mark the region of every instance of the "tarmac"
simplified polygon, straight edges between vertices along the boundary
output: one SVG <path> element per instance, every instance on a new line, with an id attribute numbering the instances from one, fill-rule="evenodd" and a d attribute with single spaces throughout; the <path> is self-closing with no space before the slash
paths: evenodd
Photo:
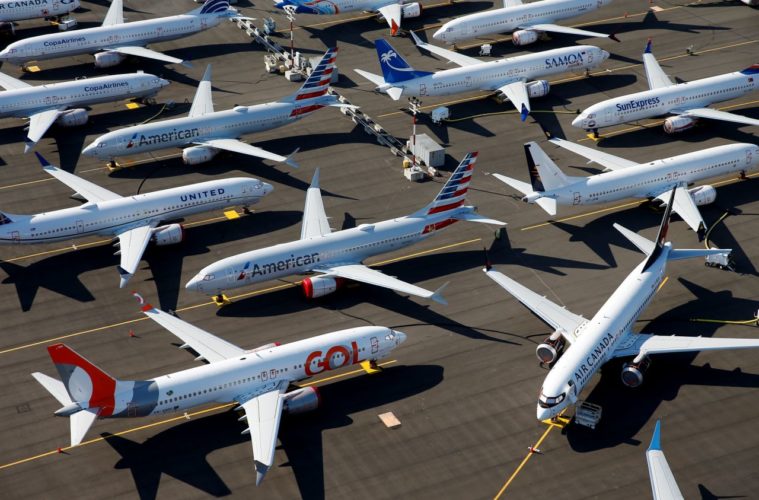
<path id="1" fill-rule="evenodd" d="M 133 158 L 128 167 L 110 174 L 102 163 L 79 155 L 82 148 L 104 132 L 152 118 L 184 115 L 206 65 L 212 62 L 215 109 L 277 100 L 299 87 L 264 70 L 263 51 L 232 23 L 152 48 L 193 61 L 193 69 L 138 59 L 107 70 L 94 69 L 91 56 L 41 62 L 41 71 L 21 77 L 33 84 L 142 69 L 175 82 L 158 95 L 158 104 L 128 111 L 123 102 L 93 106 L 88 126 L 51 129 L 36 148 L 52 162 L 123 196 L 222 177 L 249 175 L 273 184 L 276 189 L 249 214 L 229 221 L 222 213 L 201 214 L 186 221 L 186 241 L 175 247 L 150 248 L 130 286 L 154 304 L 241 347 L 251 348 L 275 341 L 288 342 L 359 324 L 386 325 L 410 335 L 375 376 L 349 368 L 314 378 L 325 403 L 317 412 L 284 418 L 274 467 L 257 489 L 249 439 L 229 406 L 209 407 L 174 417 L 98 420 L 81 446 L 69 449 L 69 422 L 52 415 L 59 405 L 29 374 L 35 371 L 57 376 L 45 347 L 63 341 L 118 379 L 147 378 L 191 367 L 195 362 L 172 335 L 144 318 L 128 290 L 119 289 L 114 248 L 105 240 L 0 248 L 0 316 L 4 321 L 0 352 L 0 482 L 3 498 L 200 498 L 218 496 L 277 499 L 408 498 L 647 498 L 651 495 L 645 453 L 657 418 L 663 418 L 662 446 L 685 498 L 753 497 L 759 488 L 759 353 L 748 350 L 656 357 L 640 389 L 626 389 L 619 380 L 620 363 L 610 363 L 582 397 L 604 408 L 598 428 L 548 426 L 534 419 L 537 397 L 544 375 L 533 350 L 552 330 L 482 274 L 485 247 L 495 268 L 577 313 L 590 318 L 642 257 L 611 225 L 615 222 L 654 238 L 662 212 L 631 199 L 614 205 L 561 210 L 554 220 L 489 175 L 494 172 L 528 180 L 522 144 L 537 140 L 566 173 L 580 176 L 597 170 L 582 159 L 546 142 L 542 129 L 592 147 L 594 143 L 570 124 L 577 111 L 606 98 L 647 89 L 640 55 L 648 37 L 666 73 L 686 81 L 741 69 L 757 62 L 759 12 L 738 2 L 648 3 L 621 1 L 563 24 L 616 33 L 622 42 L 561 36 L 518 49 L 509 42 L 494 44 L 493 56 L 506 56 L 574 44 L 596 44 L 614 55 L 590 76 L 569 73 L 553 80 L 550 95 L 533 101 L 533 115 L 523 124 L 511 105 L 478 95 L 424 100 L 418 128 L 447 147 L 443 176 L 417 185 L 404 179 L 400 160 L 335 109 L 320 110 L 296 124 L 243 138 L 280 155 L 299 147 L 300 170 L 229 153 L 200 166 L 184 166 L 176 150 Z M 220 309 L 205 296 L 184 290 L 184 284 L 204 266 L 227 255 L 297 239 L 306 189 L 315 168 L 320 167 L 325 206 L 334 229 L 406 215 L 431 200 L 457 162 L 472 149 L 480 152 L 468 198 L 484 215 L 508 221 L 507 238 L 496 239 L 490 226 L 460 223 L 407 250 L 368 261 L 387 273 L 432 290 L 447 282 L 448 307 L 361 284 L 311 302 L 302 298 L 295 277 L 230 292 L 233 303 Z M 748 321 L 759 309 L 759 202 L 757 177 L 748 180 L 720 179 L 716 204 L 700 208 L 710 226 L 727 210 L 732 213 L 710 233 L 713 244 L 734 250 L 737 273 L 707 268 L 698 260 L 671 263 L 665 283 L 634 329 L 651 333 L 754 338 L 756 326 L 693 320 Z M 411 116 L 403 109 L 408 103 L 377 94 L 352 68 L 380 72 L 372 41 L 388 34 L 386 25 L 358 13 L 331 18 L 299 15 L 293 43 L 303 53 L 313 57 L 337 43 L 340 79 L 334 88 L 400 139 L 410 136 Z M 0 208 L 11 213 L 33 213 L 73 206 L 70 188 L 45 175 L 32 155 L 23 155 L 23 121 L 4 118 L 0 135 Z M 678 136 L 666 136 L 658 120 L 606 129 L 594 147 L 640 163 L 731 142 L 756 142 L 757 128 L 709 122 Z M 429 35 L 452 16 L 492 7 L 491 1 L 427 5 L 421 18 L 404 21 L 404 27 Z M 194 9 L 193 2 L 173 0 L 126 10 L 128 21 Z M 451 66 L 419 52 L 408 37 L 390 41 L 418 69 L 430 71 Z M 696 235 L 676 217 L 669 234 L 677 248 L 698 247 Z M 718 106 L 759 119 L 759 93 Z M 81 27 L 100 24 L 108 4 L 98 0 L 76 15 Z M 282 30 L 288 23 L 279 11 L 244 1 L 237 6 L 251 17 L 274 16 Z M 453 121 L 443 126 L 431 124 L 428 113 L 442 104 L 450 107 Z M 21 24 L 20 37 L 52 31 L 38 21 Z M 377 416 L 391 410 L 402 423 L 398 429 L 386 429 Z M 2 70 L 18 78 L 20 69 L 5 65 Z M 464 53 L 477 56 L 476 42 Z"/>

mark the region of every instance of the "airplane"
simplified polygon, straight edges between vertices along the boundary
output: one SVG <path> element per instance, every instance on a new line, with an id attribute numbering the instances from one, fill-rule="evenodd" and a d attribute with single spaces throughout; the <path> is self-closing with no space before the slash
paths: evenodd
<path id="1" fill-rule="evenodd" d="M 141 99 L 155 96 L 161 88 L 169 85 L 169 81 L 150 74 L 139 71 L 135 73 L 113 75 L 33 86 L 0 72 L 0 84 L 6 91 L 0 93 L 0 118 L 9 117 L 22 117 L 30 119 L 28 131 L 25 138 L 25 153 L 32 149 L 54 122 L 65 127 L 84 125 L 88 120 L 88 111 L 78 106 L 83 106 L 126 99 Z"/>
<path id="2" fill-rule="evenodd" d="M 3 33 L 15 34 L 15 21 L 43 18 L 47 20 L 50 19 L 60 19 L 80 7 L 80 0 L 0 0 L 0 32 Z"/>
<path id="3" fill-rule="evenodd" d="M 420 17 L 422 12 L 422 5 L 418 2 L 408 2 L 404 0 L 280 0 L 275 2 L 274 7 L 297 14 L 302 13 L 320 15 L 333 15 L 351 12 L 373 12 L 384 18 L 390 27 L 392 36 L 396 36 L 400 28 L 402 19 Z"/>
<path id="4" fill-rule="evenodd" d="M 45 171 L 75 191 L 75 197 L 86 201 L 83 205 L 34 215 L 19 215 L 2 212 L 0 216 L 0 244 L 30 244 L 49 243 L 97 235 L 118 238 L 116 255 L 120 255 L 120 263 L 117 267 L 120 277 L 120 287 L 123 288 L 136 271 L 143 254 L 149 242 L 162 246 L 180 243 L 184 238 L 184 229 L 180 223 L 160 224 L 194 214 L 241 204 L 246 209 L 274 190 L 272 186 L 253 178 L 232 178 L 209 181 L 147 193 L 124 197 L 52 165 L 41 154 L 34 152 Z"/>
<path id="5" fill-rule="evenodd" d="M 273 342 L 247 351 L 148 304 L 135 292 L 144 314 L 179 338 L 184 343 L 180 348 L 191 349 L 200 355 L 195 359 L 209 362 L 204 365 L 146 380 L 120 380 L 114 378 L 61 342 L 48 347 L 48 352 L 60 376 L 59 380 L 39 372 L 31 374 L 63 407 L 54 412 L 55 416 L 69 417 L 71 446 L 79 445 L 96 418 L 123 418 L 180 413 L 206 404 L 236 402 L 245 414 L 238 420 L 247 422 L 247 428 L 241 433 L 250 435 L 256 472 L 256 486 L 260 484 L 269 468 L 273 465 L 278 432 L 282 413 L 299 414 L 319 408 L 320 396 L 315 386 L 297 387 L 288 392 L 291 384 L 326 371 L 359 364 L 370 374 L 378 370 L 377 361 L 386 357 L 408 337 L 402 332 L 379 326 L 366 326 L 337 331 L 282 345 Z"/>
<path id="6" fill-rule="evenodd" d="M 651 442 L 646 452 L 646 456 L 652 490 L 652 495 L 654 500 L 683 500 L 683 496 L 672 473 L 661 447 L 661 421 L 657 420 Z"/>
<path id="7" fill-rule="evenodd" d="M 700 119 L 710 119 L 750 125 L 759 125 L 759 120 L 707 107 L 712 104 L 738 98 L 759 88 L 759 64 L 755 64 L 743 70 L 683 83 L 674 83 L 664 72 L 652 52 L 652 42 L 649 38 L 643 56 L 644 66 L 649 87 L 648 90 L 606 100 L 589 107 L 572 121 L 572 126 L 584 129 L 598 138 L 598 129 L 616 125 L 669 114 L 674 115 L 665 119 L 663 127 L 666 134 L 674 134 L 693 128 Z"/>
<path id="8" fill-rule="evenodd" d="M 647 257 L 634 269 L 591 319 L 578 315 L 534 292 L 494 269 L 488 262 L 483 272 L 555 330 L 551 335 L 537 346 L 536 355 L 541 363 L 552 366 L 541 387 L 536 414 L 537 420 L 544 421 L 557 417 L 577 401 L 581 393 L 592 377 L 605 363 L 615 358 L 634 358 L 622 366 L 621 378 L 624 385 L 633 388 L 640 386 L 651 361 L 649 356 L 658 354 L 744 348 L 759 348 L 759 339 L 741 339 L 654 335 L 646 333 L 633 333 L 632 328 L 641 313 L 651 301 L 665 279 L 667 261 L 678 260 L 730 253 L 731 249 L 675 249 L 666 238 L 676 191 L 673 188 L 655 242 L 614 223 L 614 227 Z"/>
<path id="9" fill-rule="evenodd" d="M 503 33 L 512 32 L 513 45 L 522 46 L 536 42 L 544 32 L 551 32 L 588 37 L 608 38 L 620 42 L 614 34 L 606 34 L 562 26 L 553 23 L 560 20 L 580 16 L 609 4 L 612 0 L 544 0 L 525 4 L 520 0 L 504 0 L 502 8 L 480 12 L 459 17 L 445 23 L 432 35 L 435 40 L 452 44 L 465 40 Z"/>
<path id="10" fill-rule="evenodd" d="M 298 120 L 323 107 L 343 107 L 336 97 L 328 93 L 331 75 L 335 67 L 337 48 L 327 50 L 319 63 L 298 91 L 277 101 L 250 106 L 237 106 L 229 110 L 215 112 L 211 92 L 211 66 L 209 65 L 197 90 L 188 116 L 132 126 L 104 134 L 95 140 L 81 152 L 85 155 L 107 160 L 115 166 L 115 158 L 174 147 L 183 148 L 182 157 L 185 164 L 194 165 L 211 160 L 222 150 L 233 152 L 284 163 L 294 167 L 298 166 L 293 157 L 297 149 L 288 158 L 238 140 L 241 135 L 273 129 Z"/>
<path id="11" fill-rule="evenodd" d="M 755 170 L 759 165 L 759 146 L 748 143 L 739 143 L 720 146 L 644 163 L 638 163 L 558 138 L 551 138 L 550 142 L 580 155 L 604 167 L 610 171 L 586 177 L 566 176 L 536 142 L 529 142 L 524 145 L 530 179 L 528 183 L 499 174 L 492 174 L 498 179 L 525 195 L 522 200 L 528 203 L 536 203 L 552 216 L 557 214 L 557 205 L 578 206 L 615 202 L 627 198 L 644 198 L 666 202 L 667 193 L 675 186 L 674 210 L 698 236 L 703 241 L 706 227 L 698 207 L 716 201 L 717 191 L 712 185 L 705 185 L 689 188 L 694 183 L 705 179 L 736 174 L 745 179 L 747 171 Z"/>
<path id="12" fill-rule="evenodd" d="M 99 68 L 111 67 L 120 63 L 128 56 L 135 56 L 172 63 L 190 65 L 181 59 L 146 48 L 146 45 L 181 38 L 216 26 L 224 19 L 240 16 L 237 11 L 229 8 L 229 0 L 209 0 L 203 6 L 184 14 L 125 23 L 123 13 L 123 0 L 113 0 L 101 26 L 73 31 L 41 35 L 20 40 L 10 44 L 0 52 L 0 61 L 21 66 L 28 62 L 66 57 L 83 54 L 94 54 L 95 66 Z"/>
<path id="13" fill-rule="evenodd" d="M 468 153 L 432 202 L 411 215 L 380 222 L 360 225 L 354 228 L 331 232 L 321 196 L 318 168 L 307 192 L 300 240 L 247 252 L 223 259 L 205 267 L 185 285 L 187 289 L 213 295 L 215 303 L 222 305 L 229 302 L 223 291 L 291 275 L 313 273 L 318 275 L 305 278 L 301 285 L 306 298 L 318 298 L 333 292 L 344 285 L 345 280 L 357 281 L 433 300 L 444 305 L 447 303 L 441 294 L 447 283 L 434 292 L 429 291 L 387 275 L 362 264 L 364 260 L 372 256 L 400 249 L 426 239 L 442 229 L 460 220 L 499 225 L 506 223 L 484 217 L 476 213 L 474 207 L 463 205 L 478 153 Z"/>
<path id="14" fill-rule="evenodd" d="M 412 32 L 412 36 L 417 46 L 439 55 L 461 67 L 433 72 L 415 71 L 389 43 L 380 38 L 375 43 L 383 76 L 355 68 L 357 73 L 376 85 L 376 91 L 388 94 L 393 100 L 398 100 L 403 96 L 412 97 L 444 96 L 477 91 L 493 91 L 503 93 L 520 112 L 521 121 L 525 121 L 530 112 L 530 98 L 546 96 L 551 87 L 547 80 L 532 80 L 536 78 L 573 71 L 588 70 L 600 66 L 609 56 L 608 52 L 597 47 L 584 45 L 550 50 L 543 52 L 484 62 L 471 57 L 423 42 Z"/>

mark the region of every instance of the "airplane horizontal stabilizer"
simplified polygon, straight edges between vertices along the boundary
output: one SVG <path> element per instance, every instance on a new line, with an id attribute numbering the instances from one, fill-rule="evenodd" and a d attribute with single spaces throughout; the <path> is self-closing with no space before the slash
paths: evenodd
<path id="1" fill-rule="evenodd" d="M 474 212 L 462 212 L 454 215 L 451 217 L 457 220 L 473 222 L 481 223 L 500 226 L 504 226 L 508 223 L 486 217 Z"/>
<path id="2" fill-rule="evenodd" d="M 617 223 L 613 223 L 613 227 L 616 229 L 626 238 L 632 243 L 643 253 L 648 256 L 652 254 L 656 245 L 653 241 L 646 238 L 624 227 Z"/>
<path id="3" fill-rule="evenodd" d="M 69 418 L 70 420 L 71 446 L 76 446 L 81 443 L 87 432 L 98 416 L 99 408 L 88 408 L 73 414 Z"/>
<path id="4" fill-rule="evenodd" d="M 61 381 L 39 372 L 35 372 L 30 374 L 63 406 L 67 406 L 73 403 L 65 387 Z"/>
<path id="5" fill-rule="evenodd" d="M 356 73 L 378 86 L 386 85 L 386 81 L 383 77 L 364 70 L 358 69 L 353 69 Z"/>
<path id="6" fill-rule="evenodd" d="M 672 249 L 668 256 L 668 260 L 682 260 L 691 258 L 706 257 L 712 255 L 718 255 L 722 254 L 726 255 L 731 253 L 733 249 Z"/>
<path id="7" fill-rule="evenodd" d="M 500 174 L 493 174 L 494 177 L 504 183 L 515 189 L 525 195 L 528 195 L 534 192 L 532 186 L 525 182 Z"/>

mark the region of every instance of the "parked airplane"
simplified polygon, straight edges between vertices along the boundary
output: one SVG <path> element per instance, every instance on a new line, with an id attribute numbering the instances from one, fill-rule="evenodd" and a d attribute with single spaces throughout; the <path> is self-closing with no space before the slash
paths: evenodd
<path id="1" fill-rule="evenodd" d="M 359 327 L 329 333 L 283 345 L 267 344 L 252 350 L 245 350 L 150 305 L 144 303 L 142 312 L 183 341 L 182 348 L 191 349 L 199 354 L 197 360 L 205 360 L 209 364 L 146 380 L 120 380 L 114 378 L 64 344 L 48 346 L 48 352 L 59 373 L 61 380 L 36 372 L 31 375 L 63 405 L 54 415 L 70 418 L 71 446 L 79 445 L 96 418 L 138 417 L 183 412 L 195 407 L 215 403 L 236 402 L 245 413 L 239 420 L 248 422 L 243 434 L 250 434 L 258 486 L 273 463 L 280 421 L 283 412 L 294 414 L 315 410 L 321 402 L 316 387 L 310 386 L 287 391 L 291 383 L 337 368 L 359 364 L 368 372 L 377 371 L 376 361 L 386 357 L 407 338 L 404 333 L 380 326 Z M 141 304 L 145 302 L 135 293 Z"/>
<path id="2" fill-rule="evenodd" d="M 6 91 L 0 93 L 0 117 L 26 117 L 30 119 L 28 131 L 25 140 L 25 153 L 32 149 L 54 122 L 65 127 L 84 125 L 88 120 L 88 111 L 78 106 L 83 106 L 125 99 L 140 99 L 156 95 L 160 89 L 168 85 L 170 81 L 140 71 L 136 73 L 114 75 L 33 86 L 0 72 L 0 84 Z"/>
<path id="3" fill-rule="evenodd" d="M 484 270 L 487 275 L 554 329 L 554 333 L 536 348 L 536 355 L 543 364 L 554 364 L 545 379 L 540 392 L 536 415 L 540 421 L 557 416 L 577 401 L 582 391 L 602 365 L 614 358 L 633 357 L 631 361 L 624 364 L 621 374 L 622 382 L 629 387 L 638 387 L 643 381 L 644 374 L 650 365 L 650 355 L 668 353 L 747 348 L 759 348 L 759 339 L 739 339 L 652 335 L 644 333 L 633 333 L 632 328 L 640 314 L 653 298 L 665 278 L 667 261 L 730 253 L 731 249 L 674 249 L 670 241 L 665 241 L 676 190 L 673 189 L 655 242 L 651 241 L 617 224 L 613 226 L 647 257 L 636 267 L 590 320 L 574 313 L 523 286 L 487 265 Z M 570 345 L 562 355 L 565 342 Z"/>
<path id="4" fill-rule="evenodd" d="M 593 46 L 574 46 L 486 62 L 423 42 L 412 32 L 415 43 L 421 48 L 441 56 L 461 67 L 432 73 L 414 70 L 383 38 L 375 42 L 383 77 L 363 70 L 355 69 L 357 73 L 376 85 L 376 91 L 388 94 L 393 100 L 398 100 L 403 96 L 410 97 L 445 96 L 467 92 L 482 91 L 493 91 L 503 93 L 520 112 L 521 120 L 525 121 L 530 111 L 530 98 L 546 96 L 550 89 L 549 81 L 532 79 L 573 71 L 589 70 L 597 67 L 609 57 L 609 52 Z"/>
<path id="5" fill-rule="evenodd" d="M 80 7 L 80 0 L 0 0 L 0 32 L 15 34 L 15 21 L 34 19 L 40 18 L 49 19 L 59 19 Z"/>
<path id="6" fill-rule="evenodd" d="M 645 163 L 637 163 L 561 139 L 551 138 L 550 142 L 576 153 L 606 168 L 611 171 L 587 177 L 566 176 L 536 142 L 530 142 L 524 145 L 531 184 L 499 174 L 492 174 L 498 179 L 525 195 L 522 200 L 529 203 L 536 203 L 550 215 L 557 215 L 556 205 L 590 205 L 612 202 L 632 197 L 654 199 L 665 202 L 667 194 L 675 187 L 674 209 L 702 241 L 705 231 L 705 224 L 697 207 L 715 202 L 717 190 L 709 184 L 688 189 L 691 184 L 705 179 L 734 174 L 739 174 L 743 179 L 748 171 L 755 170 L 759 165 L 759 146 L 747 143 L 725 145 Z"/>
<path id="7" fill-rule="evenodd" d="M 85 199 L 86 203 L 80 206 L 32 215 L 21 215 L 0 213 L 0 244 L 29 244 L 48 243 L 96 235 L 117 237 L 120 257 L 119 274 L 122 289 L 135 272 L 148 244 L 151 240 L 158 246 L 176 244 L 184 239 L 183 227 L 177 223 L 161 225 L 164 221 L 174 220 L 194 214 L 236 205 L 247 206 L 254 204 L 273 190 L 272 186 L 253 178 L 233 178 L 210 181 L 148 193 L 124 197 L 49 164 L 40 154 L 35 152 L 45 171 L 74 190 L 78 196 Z"/>
<path id="8" fill-rule="evenodd" d="M 612 0 L 546 0 L 523 4 L 521 0 L 504 0 L 502 8 L 462 16 L 447 22 L 433 34 L 433 39 L 452 44 L 465 40 L 503 33 L 512 32 L 513 45 L 522 46 L 536 42 L 544 32 L 551 32 L 589 37 L 601 37 L 619 41 L 614 34 L 606 34 L 552 24 L 560 20 L 580 16 L 609 4 Z"/>
<path id="9" fill-rule="evenodd" d="M 592 105 L 573 120 L 572 125 L 592 132 L 598 138 L 598 129 L 611 126 L 669 114 L 675 115 L 664 120 L 664 131 L 669 134 L 677 133 L 692 128 L 701 119 L 711 119 L 751 125 L 759 125 L 759 120 L 707 107 L 712 104 L 738 98 L 759 88 L 759 63 L 740 71 L 706 78 L 684 83 L 675 84 L 664 72 L 651 51 L 652 43 L 649 38 L 643 57 L 645 70 L 649 86 L 649 90 L 610 99 Z"/>
<path id="10" fill-rule="evenodd" d="M 293 12 L 320 15 L 333 15 L 351 12 L 373 12 L 385 19 L 391 29 L 391 35 L 395 36 L 400 28 L 402 19 L 419 17 L 422 12 L 422 5 L 418 2 L 408 2 L 402 0 L 275 0 L 274 7 Z"/>
<path id="11" fill-rule="evenodd" d="M 228 301 L 223 291 L 296 274 L 319 273 L 302 281 L 303 292 L 307 298 L 321 297 L 337 290 L 347 280 L 358 281 L 433 300 L 446 305 L 441 293 L 447 284 L 432 292 L 389 276 L 361 264 L 369 257 L 409 246 L 460 220 L 500 225 L 505 223 L 478 215 L 473 206 L 463 206 L 478 153 L 468 153 L 431 204 L 408 216 L 370 224 L 362 224 L 357 227 L 332 233 L 325 213 L 319 186 L 319 170 L 317 169 L 307 193 L 300 240 L 248 252 L 223 259 L 204 268 L 186 284 L 185 288 L 213 295 L 218 305 Z"/>
<path id="12" fill-rule="evenodd" d="M 651 442 L 647 451 L 646 456 L 651 484 L 652 490 L 652 495 L 654 500 L 683 500 L 683 496 L 672 473 L 661 447 L 661 421 L 657 420 Z"/>
<path id="13" fill-rule="evenodd" d="M 103 68 L 114 66 L 120 63 L 128 56 L 136 56 L 173 63 L 184 63 L 183 60 L 146 48 L 146 45 L 185 37 L 218 25 L 222 20 L 239 15 L 236 10 L 230 9 L 228 0 L 209 0 L 203 6 L 184 14 L 125 23 L 123 15 L 123 0 L 113 0 L 101 26 L 68 32 L 41 35 L 17 41 L 7 46 L 0 54 L 0 60 L 16 65 L 23 65 L 27 62 L 73 56 L 83 54 L 94 54 L 96 67 Z"/>
<path id="14" fill-rule="evenodd" d="M 229 151 L 297 166 L 292 158 L 297 150 L 287 157 L 275 154 L 238 140 L 241 135 L 277 128 L 298 120 L 325 106 L 343 107 L 334 95 L 328 94 L 330 79 L 335 66 L 337 47 L 328 50 L 309 77 L 298 91 L 278 101 L 250 106 L 237 106 L 229 110 L 214 112 L 211 90 L 211 66 L 209 65 L 197 90 L 188 116 L 133 126 L 110 132 L 98 138 L 83 150 L 84 155 L 105 159 L 113 163 L 115 158 L 174 147 L 183 148 L 182 157 L 185 164 L 194 165 L 211 160 L 221 150 Z"/>

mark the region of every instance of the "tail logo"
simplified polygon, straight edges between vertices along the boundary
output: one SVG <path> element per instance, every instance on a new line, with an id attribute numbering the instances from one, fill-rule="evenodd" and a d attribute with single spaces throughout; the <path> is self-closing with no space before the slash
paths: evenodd
<path id="1" fill-rule="evenodd" d="M 229 0 L 207 0 L 201 9 L 200 14 L 211 14 L 215 13 L 224 12 L 229 9 Z"/>
<path id="2" fill-rule="evenodd" d="M 409 67 L 400 67 L 394 66 L 390 63 L 394 59 L 399 58 L 398 54 L 392 49 L 388 50 L 388 51 L 381 54 L 380 59 L 382 63 L 387 65 L 390 68 L 397 71 L 402 71 L 406 72 L 413 71 L 413 69 Z"/>

